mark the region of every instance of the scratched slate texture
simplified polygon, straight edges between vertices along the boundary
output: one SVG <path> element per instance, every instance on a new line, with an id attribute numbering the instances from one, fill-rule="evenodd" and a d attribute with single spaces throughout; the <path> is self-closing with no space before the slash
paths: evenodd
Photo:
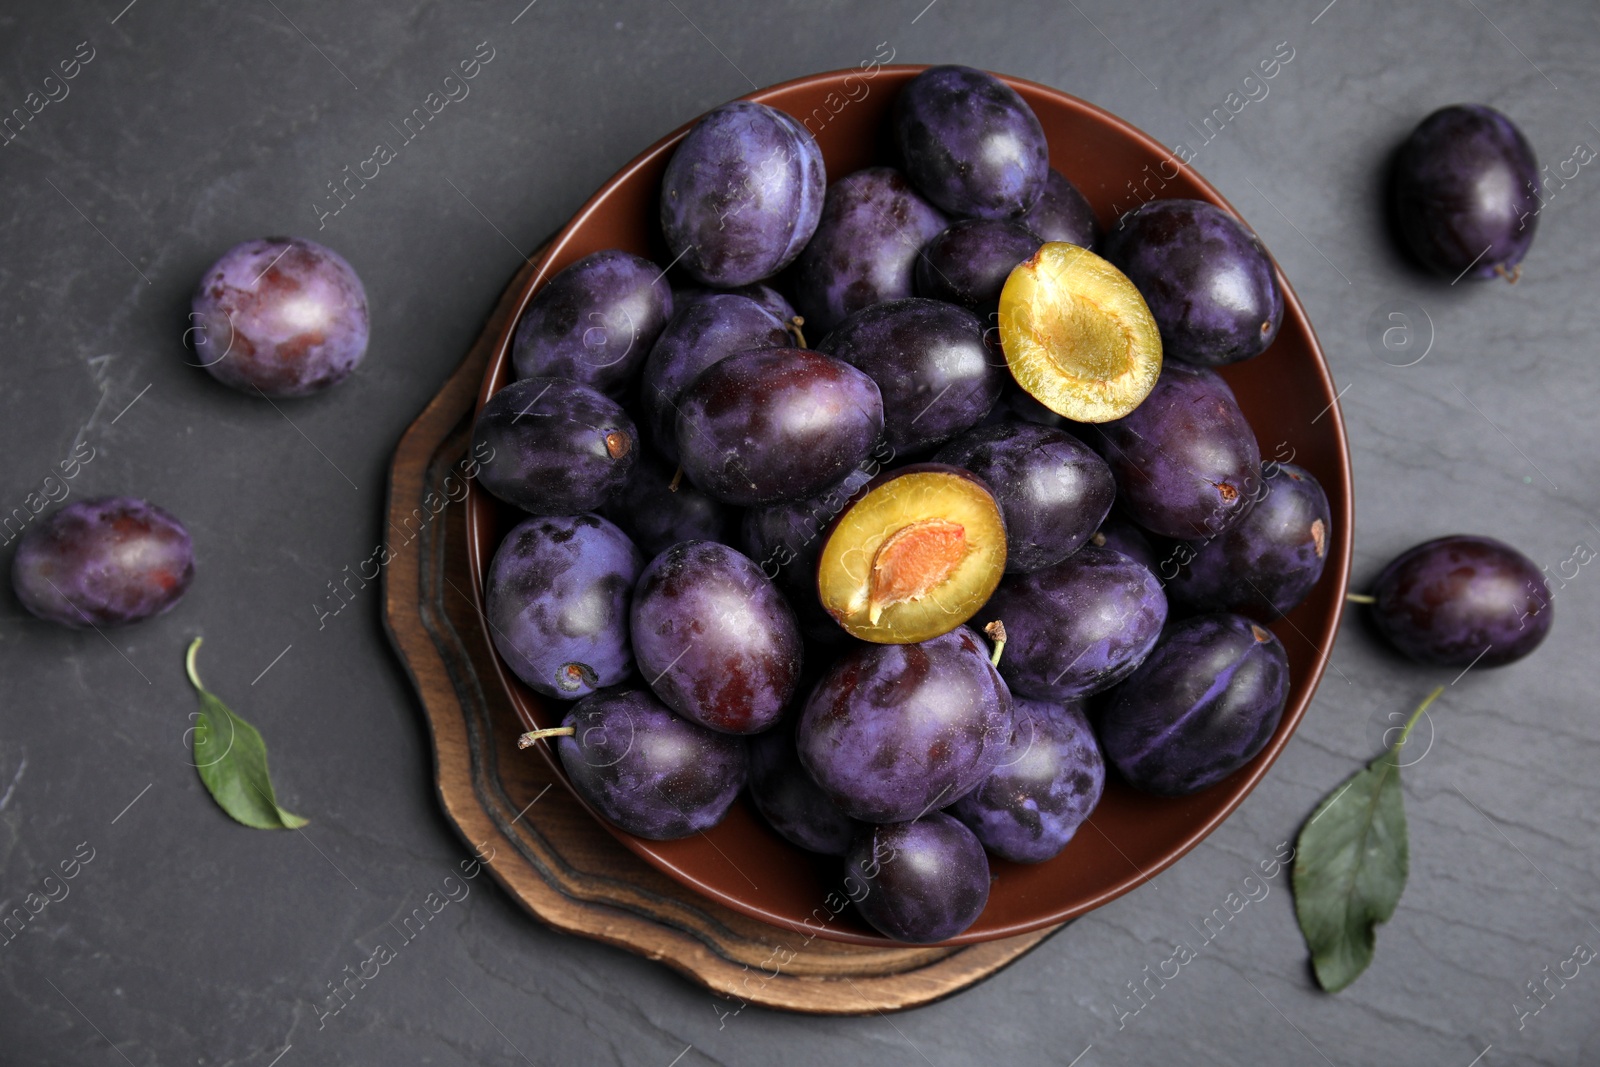
<path id="1" fill-rule="evenodd" d="M 1593 966 L 1531 998 L 1527 989 L 1600 940 L 1595 661 L 1600 565 L 1576 563 L 1600 538 L 1596 267 L 1600 170 L 1584 166 L 1547 201 L 1522 283 L 1445 285 L 1407 268 L 1385 236 L 1378 194 L 1385 155 L 1427 110 L 1456 101 L 1484 101 L 1514 116 L 1553 171 L 1581 145 L 1600 146 L 1600 24 L 1591 5 L 1483 0 L 1106 3 L 934 1 L 742 4 L 694 0 L 413 3 L 66 0 L 0 12 L 0 113 L 53 97 L 0 152 L 0 512 L 21 505 L 74 450 L 94 453 L 67 485 L 72 495 L 143 494 L 183 517 L 197 542 L 198 580 L 176 612 L 106 638 L 43 626 L 0 595 L 0 911 L 48 889 L 56 898 L 0 950 L 0 1064 L 759 1064 L 1592 1063 L 1600 1056 Z M 1273 772 L 1227 824 L 1174 869 L 1076 924 L 997 977 L 946 1002 L 893 1017 L 818 1019 L 726 1007 L 656 964 L 540 928 L 484 879 L 474 880 L 336 1016 L 316 1007 L 466 856 L 434 802 L 419 710 L 381 631 L 374 585 L 333 614 L 329 590 L 381 540 L 382 478 L 394 441 L 452 368 L 520 258 L 638 149 L 691 116 L 757 86 L 886 54 L 903 62 L 966 62 L 1065 88 L 1196 154 L 1192 162 L 1254 223 L 1299 291 L 1325 343 L 1349 423 L 1357 487 L 1356 584 L 1416 540 L 1462 530 L 1506 538 L 1562 578 L 1552 638 L 1522 666 L 1469 672 L 1435 705 L 1428 754 L 1404 775 L 1412 838 L 1412 880 L 1367 975 L 1338 997 L 1314 989 L 1285 881 L 1244 883 L 1429 688 L 1454 676 L 1405 665 L 1349 618 L 1314 706 Z M 239 239 L 284 232 L 314 236 L 342 251 L 366 281 L 374 320 L 372 352 L 353 378 L 325 396 L 276 408 L 224 389 L 184 362 L 187 295 L 205 265 Z M 267 735 L 283 804 L 314 819 L 303 835 L 248 833 L 212 808 L 185 756 L 193 699 L 180 672 L 183 646 L 203 633 L 202 675 Z M 485 41 L 492 56 L 476 79 L 335 216 L 326 191 Z M 1195 132 L 1232 92 L 1255 94 L 1207 144 Z M 1294 54 L 1262 96 L 1242 79 L 1286 43 Z M 1152 981 L 1180 940 L 1199 951 L 1169 982 Z M 1413 333 L 1373 343 L 1398 310 Z"/>

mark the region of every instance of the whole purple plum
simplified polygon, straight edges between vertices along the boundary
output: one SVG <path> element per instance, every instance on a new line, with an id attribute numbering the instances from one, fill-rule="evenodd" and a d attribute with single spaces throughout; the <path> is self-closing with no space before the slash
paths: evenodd
<path id="1" fill-rule="evenodd" d="M 571 783 L 592 808 L 626 832 L 652 840 L 677 839 L 708 830 L 722 820 L 746 782 L 748 767 L 743 739 L 711 731 L 675 715 L 646 689 L 609 689 L 588 696 L 570 708 L 561 725 L 574 729 L 572 735 L 559 737 L 555 746 Z"/>
<path id="2" fill-rule="evenodd" d="M 752 283 L 776 273 L 796 258 L 818 225 L 827 179 L 822 151 L 808 131 L 790 115 L 759 103 L 736 101 L 709 111 L 681 141 L 666 168 L 661 188 L 660 219 L 667 245 L 677 264 L 703 284 L 726 288 Z"/>
<path id="3" fill-rule="evenodd" d="M 170 513 L 141 499 L 130 497 L 106 497 L 70 503 L 23 533 L 12 564 L 12 585 L 24 608 L 39 618 L 76 628 L 118 626 L 158 615 L 170 609 L 188 589 L 194 574 L 192 539 L 183 524 Z"/>
<path id="4" fill-rule="evenodd" d="M 900 942 L 933 944 L 957 936 L 973 924 L 985 908 L 990 890 L 990 868 L 981 843 L 965 825 L 944 812 L 934 812 L 910 822 L 866 827 L 859 831 L 845 857 L 844 886 L 863 918 L 883 934 Z"/>
<path id="5" fill-rule="evenodd" d="M 975 316 L 960 307 L 934 300 L 914 298 L 881 303 L 854 313 L 826 336 L 816 349 L 842 359 L 872 377 L 882 396 L 885 438 L 898 456 L 924 451 L 977 424 L 992 408 L 1009 376 L 1003 361 L 985 344 L 983 326 Z"/>
<path id="6" fill-rule="evenodd" d="M 1051 169 L 1042 194 L 1020 221 L 1043 241 L 1069 243 L 1085 248 L 1093 248 L 1100 238 L 1099 229 L 1092 208 L 1079 190 L 1058 171 Z"/>
<path id="7" fill-rule="evenodd" d="M 1019 698 L 1014 703 L 1014 729 L 995 769 L 978 787 L 955 803 L 949 812 L 969 827 L 987 849 L 1003 858 L 1022 863 L 1040 863 L 1059 854 L 1096 807 L 1104 790 L 1105 760 L 1081 704 L 1048 702 Z"/>
<path id="8" fill-rule="evenodd" d="M 369 337 L 369 313 L 364 287 L 350 264 L 332 249 L 302 238 L 272 237 L 247 241 L 231 248 L 205 272 L 192 299 L 190 332 L 197 361 L 216 379 L 234 388 L 279 399 L 315 394 L 345 379 L 366 354 Z"/>
<path id="9" fill-rule="evenodd" d="M 517 377 L 565 377 L 612 395 L 624 391 L 674 311 L 671 288 L 657 264 L 618 249 L 608 249 L 583 257 L 558 273 L 535 294 L 518 325 L 513 339 L 512 354 Z"/>
<path id="10" fill-rule="evenodd" d="M 902 822 L 954 802 L 975 787 L 994 767 L 1011 724 L 1011 696 L 974 633 L 964 626 L 917 644 L 856 646 L 844 654 L 814 687 L 803 708 L 795 738 L 801 761 L 820 787 L 848 816 L 870 822 Z"/>
<path id="11" fill-rule="evenodd" d="M 1510 545 L 1487 537 L 1455 535 L 1424 542 L 1402 553 L 1383 570 L 1372 589 L 1374 618 L 1380 632 L 1402 653 L 1420 662 L 1455 667 L 1504 665 L 1528 656 L 1546 637 L 1554 620 L 1551 593 L 1541 569 Z"/>
<path id="12" fill-rule="evenodd" d="M 1286 703 L 1290 681 L 1286 652 L 1273 634 L 1240 615 L 1218 614 L 1187 618 L 1168 628 L 1152 653 L 1128 680 L 1108 695 L 1098 714 L 1098 732 L 1107 759 L 1136 789 L 1167 796 L 1187 795 L 1215 784 L 1257 756 L 1275 731 Z"/>
<path id="13" fill-rule="evenodd" d="M 1167 600 L 1159 582 L 1144 566 L 1113 550 L 1086 545 L 1058 564 L 1025 574 L 1007 576 L 977 618 L 985 624 L 997 619 L 1004 625 L 1007 639 L 999 671 L 1016 694 L 1034 698 L 1060 700 L 1095 694 L 1131 675 L 1155 645 L 1167 617 Z"/>
<path id="14" fill-rule="evenodd" d="M 1227 212 L 1206 202 L 1183 199 L 1161 199 L 1148 202 L 1126 215 L 1106 240 L 1106 257 L 1127 276 L 1144 297 L 1160 331 L 1164 356 L 1197 365 L 1216 366 L 1245 360 L 1264 352 L 1278 335 L 1285 305 L 1273 263 L 1254 234 Z"/>
<path id="15" fill-rule="evenodd" d="M 1541 178 L 1534 152 L 1516 125 L 1502 113 L 1483 105 L 1454 105 L 1433 112 L 1416 127 L 1399 150 L 1393 172 L 1392 193 L 1401 233 L 1409 247 L 1427 267 L 1445 277 L 1485 279 L 1499 275 L 1516 281 L 1521 263 L 1533 241 L 1541 208 Z"/>
<path id="16" fill-rule="evenodd" d="M 749 739 L 749 790 L 756 808 L 770 826 L 787 840 L 809 851 L 830 855 L 843 855 L 849 847 L 859 824 L 843 813 L 827 796 L 804 769 L 798 758 L 792 729 L 779 728 Z"/>
<path id="17" fill-rule="evenodd" d="M 572 517 L 532 517 L 511 530 L 496 551 L 485 582 L 486 618 L 495 647 L 521 681 L 545 696 L 573 700 L 627 679 L 635 667 L 627 629 L 629 600 L 644 560 L 622 530 L 603 518 L 589 514 Z"/>
<path id="18" fill-rule="evenodd" d="M 725 545 L 706 541 L 687 541 L 667 549 L 646 566 L 635 589 L 630 616 L 633 651 L 639 670 L 658 697 L 674 711 L 705 727 L 727 733 L 748 734 L 767 730 L 779 720 L 795 691 L 801 667 L 801 638 L 793 613 L 783 596 L 750 558 Z"/>
<path id="19" fill-rule="evenodd" d="M 897 98 L 893 118 L 893 135 L 907 173 L 917 188 L 934 204 L 951 215 L 996 218 L 1019 216 L 1033 206 L 1044 190 L 1049 171 L 1048 146 L 1039 119 L 1016 92 L 991 74 L 968 67 L 948 65 L 929 68 L 907 83 Z"/>
<path id="20" fill-rule="evenodd" d="M 936 236 L 921 250 L 916 265 L 915 279 L 918 295 L 958 305 L 986 318 L 996 311 L 1001 290 L 1013 269 L 1033 254 L 1044 241 L 1019 221 L 991 219 L 965 219 L 956 222 Z"/>
<path id="21" fill-rule="evenodd" d="M 640 400 L 652 446 L 670 459 L 677 459 L 675 432 L 679 398 L 685 389 L 709 366 L 739 351 L 788 346 L 791 339 L 782 322 L 753 299 L 729 293 L 707 293 L 680 307 L 657 339 L 644 364 Z"/>
<path id="22" fill-rule="evenodd" d="M 1121 419 L 1099 425 L 1094 444 L 1110 466 L 1119 486 L 1119 501 L 1135 521 L 1157 535 L 1181 539 L 1207 538 L 1221 533 L 1240 520 L 1249 509 L 1260 484 L 1260 455 L 1257 440 L 1226 383 L 1214 371 L 1173 362 L 1165 365 L 1153 391 L 1133 412 Z"/>
<path id="23" fill-rule="evenodd" d="M 564 378 L 534 377 L 514 381 L 491 396 L 476 418 L 473 430 L 473 455 L 487 447 L 491 455 L 481 465 L 480 483 L 496 496 L 534 515 L 574 515 L 598 509 L 622 488 L 637 459 L 638 439 L 634 423 L 617 403 L 591 387 Z"/>
<path id="24" fill-rule="evenodd" d="M 1242 520 L 1210 541 L 1189 545 L 1166 588 L 1174 605 L 1189 613 L 1231 611 L 1270 621 L 1292 609 L 1312 590 L 1324 570 L 1331 531 L 1331 513 L 1326 495 L 1313 475 L 1299 466 L 1278 463 L 1264 482 L 1260 499 Z"/>
<path id="25" fill-rule="evenodd" d="M 971 471 L 991 487 L 1005 522 L 1007 546 L 1006 571 L 1025 573 L 1061 562 L 1088 542 L 1106 517 L 1115 498 L 1115 483 L 1109 467 L 1094 451 L 1066 432 L 1028 423 L 1006 422 L 977 428 L 949 443 L 935 456 L 935 462 L 946 463 Z"/>
<path id="26" fill-rule="evenodd" d="M 680 397 L 676 432 L 680 464 L 691 481 L 713 497 L 736 506 L 761 506 L 810 497 L 833 485 L 867 457 L 883 432 L 884 414 L 880 390 L 869 376 L 839 359 L 807 349 L 778 348 L 744 352 L 723 359 L 702 373 Z"/>
<path id="27" fill-rule="evenodd" d="M 949 224 L 945 216 L 917 195 L 901 172 L 887 167 L 870 167 L 845 176 L 828 188 L 821 219 L 816 232 L 794 265 L 789 294 L 806 321 L 806 329 L 816 335 L 825 334 L 851 314 L 880 302 L 914 296 L 914 267 L 921 247 Z"/>
<path id="28" fill-rule="evenodd" d="M 599 513 L 620 527 L 646 556 L 655 556 L 681 541 L 696 540 L 730 542 L 737 522 L 735 511 L 698 490 L 692 483 L 680 478 L 674 488 L 675 469 L 646 454 L 635 465 L 622 487 Z"/>

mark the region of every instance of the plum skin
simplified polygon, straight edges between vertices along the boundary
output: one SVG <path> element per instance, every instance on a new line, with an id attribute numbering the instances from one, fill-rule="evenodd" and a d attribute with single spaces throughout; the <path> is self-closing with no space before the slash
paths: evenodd
<path id="1" fill-rule="evenodd" d="M 73 502 L 24 532 L 12 563 L 12 587 L 23 606 L 36 617 L 74 628 L 120 626 L 168 612 L 184 594 L 194 577 L 193 544 L 188 531 L 176 517 L 149 502 L 134 497 L 106 497 Z"/>
<path id="2" fill-rule="evenodd" d="M 708 541 L 687 541 L 671 547 L 646 565 L 635 588 L 630 613 L 632 645 L 638 668 L 660 700 L 677 713 L 707 728 L 734 734 L 756 733 L 771 727 L 780 719 L 794 693 L 801 667 L 801 638 L 795 617 L 787 602 L 752 560 L 728 546 Z"/>
<path id="3" fill-rule="evenodd" d="M 1104 789 L 1105 761 L 1081 702 L 1059 703 L 1017 698 L 1014 704 L 1014 727 L 997 766 L 979 786 L 955 803 L 949 811 L 969 827 L 988 850 L 1005 859 L 1025 863 L 1043 862 L 1060 853 L 1098 804 Z"/>
<path id="4" fill-rule="evenodd" d="M 857 910 L 875 929 L 896 940 L 911 943 L 936 943 L 956 936 L 971 926 L 983 912 L 990 891 L 990 871 L 982 845 L 967 827 L 945 812 L 934 812 L 910 822 L 864 827 L 857 835 L 845 856 L 845 886 L 855 900 L 852 888 L 859 878 L 867 892 L 856 901 Z"/>
<path id="5" fill-rule="evenodd" d="M 243 242 L 230 249 L 205 271 L 192 299 L 190 320 L 197 360 L 212 377 L 233 388 L 274 398 L 302 397 L 320 392 L 344 380 L 362 360 L 368 348 L 370 325 L 366 292 L 352 266 L 332 249 L 298 237 L 271 237 Z"/>
<path id="6" fill-rule="evenodd" d="M 1554 620 L 1551 594 L 1542 572 L 1526 556 L 1500 541 L 1480 536 L 1456 535 L 1426 541 L 1402 553 L 1385 568 L 1372 587 L 1374 620 L 1381 633 L 1402 653 L 1420 662 L 1452 667 L 1507 665 L 1529 655 L 1547 636 Z"/>
<path id="7" fill-rule="evenodd" d="M 951 215 L 990 218 L 1016 217 L 1031 208 L 1043 193 L 1049 174 L 1048 146 L 1039 120 L 1016 92 L 991 74 L 968 67 L 947 64 L 926 69 L 906 84 L 896 99 L 892 123 L 895 141 L 911 181 L 934 204 Z"/>
<path id="8" fill-rule="evenodd" d="M 670 250 L 682 269 L 705 284 L 724 289 L 754 283 L 784 268 L 798 255 L 817 227 L 825 194 L 825 165 L 820 146 L 799 122 L 782 111 L 750 101 L 735 101 L 708 112 L 677 146 L 663 176 L 660 204 L 660 224 Z"/>
<path id="9" fill-rule="evenodd" d="M 807 697 L 797 725 L 796 744 L 803 765 L 831 800 L 846 814 L 866 822 L 881 823 L 910 820 L 961 798 L 992 770 L 1011 722 L 1012 697 L 973 633 L 964 626 L 918 644 L 855 646 L 835 663 Z"/>
<path id="10" fill-rule="evenodd" d="M 779 728 L 750 738 L 747 743 L 749 758 L 749 793 L 758 811 L 771 827 L 790 842 L 810 851 L 828 855 L 843 855 L 848 849 L 860 824 L 843 813 L 827 796 L 804 769 L 798 758 L 792 730 Z"/>
<path id="11" fill-rule="evenodd" d="M 1503 114 L 1484 105 L 1455 105 L 1432 112 L 1412 131 L 1396 156 L 1392 179 L 1392 195 L 1402 238 L 1423 264 L 1443 277 L 1485 279 L 1500 274 L 1515 280 L 1515 271 L 1532 246 L 1541 207 L 1541 180 L 1535 155 L 1517 126 Z"/>
<path id="12" fill-rule="evenodd" d="M 1106 757 L 1133 787 L 1162 796 L 1184 796 L 1215 784 L 1252 760 L 1267 745 L 1281 718 L 1291 684 L 1286 653 L 1275 635 L 1240 615 L 1216 614 L 1187 618 L 1167 628 L 1157 646 L 1135 673 L 1101 700 L 1097 720 L 1098 732 Z"/>
<path id="13" fill-rule="evenodd" d="M 625 831 L 652 840 L 672 840 L 708 830 L 722 820 L 746 782 L 748 766 L 743 739 L 710 731 L 675 715 L 646 689 L 609 689 L 592 694 L 571 707 L 561 724 L 575 733 L 555 739 L 556 750 L 575 790 L 602 816 Z"/>
<path id="14" fill-rule="evenodd" d="M 1256 237 L 1234 217 L 1216 206 L 1197 200 L 1165 199 L 1151 201 L 1130 212 L 1106 241 L 1106 257 L 1127 275 L 1142 293 L 1159 327 L 1165 356 L 1204 366 L 1217 366 L 1252 358 L 1268 349 L 1279 333 L 1285 304 L 1273 264 Z"/>
<path id="15" fill-rule="evenodd" d="M 573 515 L 599 509 L 624 486 L 638 455 L 638 433 L 632 421 L 616 402 L 588 386 L 563 378 L 533 377 L 514 381 L 491 396 L 477 416 L 473 430 L 474 455 L 487 447 L 492 458 L 481 466 L 480 481 L 489 492 L 533 515 Z"/>
<path id="16" fill-rule="evenodd" d="M 495 552 L 485 583 L 485 617 L 494 646 L 518 678 L 542 695 L 572 701 L 627 679 L 635 667 L 628 634 L 628 602 L 644 562 L 635 546 L 618 527 L 597 515 L 535 516 L 512 528 Z"/>

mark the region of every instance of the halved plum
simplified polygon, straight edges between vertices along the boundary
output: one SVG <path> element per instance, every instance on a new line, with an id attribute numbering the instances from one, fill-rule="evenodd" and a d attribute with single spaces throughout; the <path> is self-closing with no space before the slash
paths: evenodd
<path id="1" fill-rule="evenodd" d="M 1076 422 L 1101 423 L 1123 417 L 1136 408 L 1154 387 L 1162 367 L 1162 343 L 1157 325 L 1143 296 L 1129 279 L 1109 262 L 1085 248 L 1063 242 L 1047 243 L 1010 273 L 999 299 L 999 326 L 1003 351 L 1017 383 L 1049 409 Z"/>
<path id="2" fill-rule="evenodd" d="M 818 559 L 817 586 L 821 606 L 853 637 L 876 643 L 901 644 L 923 641 L 955 629 L 983 607 L 999 583 L 1006 561 L 1006 533 L 1001 511 L 988 487 L 973 474 L 950 465 L 914 464 L 878 477 L 841 513 L 826 538 Z"/>

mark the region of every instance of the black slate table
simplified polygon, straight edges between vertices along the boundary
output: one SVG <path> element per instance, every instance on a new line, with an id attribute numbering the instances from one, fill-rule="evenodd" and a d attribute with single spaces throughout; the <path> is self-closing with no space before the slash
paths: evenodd
<path id="1" fill-rule="evenodd" d="M 1600 168 L 1572 163 L 1600 144 L 1600 24 L 1589 5 L 1468 0 L 1213 3 L 714 3 L 709 0 L 357 3 L 70 0 L 0 12 L 0 116 L 24 109 L 0 138 L 0 513 L 21 505 L 67 457 L 93 453 L 70 483 L 72 498 L 115 492 L 148 496 L 185 519 L 197 541 L 198 579 L 176 612 L 102 638 L 43 625 L 0 596 L 0 913 L 72 869 L 20 934 L 0 938 L 0 1062 L 7 1064 L 784 1064 L 1595 1063 L 1600 973 L 1569 962 L 1600 942 L 1596 669 L 1600 566 L 1577 564 L 1600 545 L 1600 374 L 1594 338 Z M 1275 770 L 1223 828 L 1170 872 L 1072 926 L 996 978 L 943 1003 L 894 1017 L 802 1018 L 726 1007 L 658 965 L 539 927 L 485 879 L 474 881 L 335 1015 L 323 1002 L 469 854 L 437 810 L 420 714 L 380 626 L 375 585 L 335 602 L 330 593 L 380 542 L 383 474 L 396 438 L 456 363 L 519 260 L 634 152 L 696 113 L 758 85 L 892 55 L 896 62 L 964 62 L 1048 83 L 1096 102 L 1177 147 L 1247 215 L 1299 290 L 1326 346 L 1350 428 L 1357 488 L 1356 585 L 1422 538 L 1464 530 L 1508 539 L 1559 577 L 1554 635 L 1532 660 L 1460 678 L 1434 708 L 1429 753 L 1406 773 L 1412 880 L 1369 973 L 1339 997 L 1315 990 L 1283 874 L 1246 893 L 1245 878 L 1290 843 L 1303 817 L 1445 673 L 1403 664 L 1351 617 L 1314 705 Z M 289 231 L 339 249 L 365 279 L 374 319 L 372 351 L 352 379 L 321 398 L 274 407 L 224 389 L 186 363 L 187 295 L 203 268 L 237 240 Z M 1461 100 L 1490 103 L 1518 119 L 1555 182 L 1521 284 L 1433 282 L 1403 265 L 1383 229 L 1379 179 L 1387 152 L 1428 110 Z M 266 734 L 284 806 L 313 818 L 302 834 L 250 833 L 225 820 L 202 791 L 186 749 L 195 703 L 181 671 L 184 644 L 204 633 L 203 676 Z M 355 195 L 330 192 L 474 56 L 482 68 Z M 1181 940 L 1198 951 L 1174 979 L 1150 982 Z M 1398 349 L 1374 341 L 1398 310 L 1416 333 Z M 1274 55 L 1283 65 L 1264 93 L 1243 79 Z"/>

